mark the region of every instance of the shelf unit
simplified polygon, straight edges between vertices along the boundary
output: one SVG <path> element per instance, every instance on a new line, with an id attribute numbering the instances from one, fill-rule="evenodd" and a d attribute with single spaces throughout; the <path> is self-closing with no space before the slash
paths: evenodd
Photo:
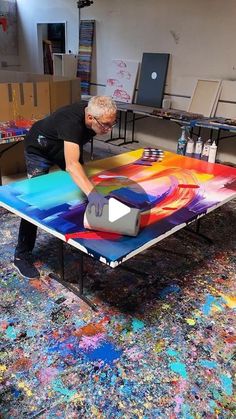
<path id="1" fill-rule="evenodd" d="M 72 78 L 76 77 L 77 72 L 78 56 L 79 55 L 69 54 L 57 53 L 53 53 L 53 74 L 57 76 L 74 77 Z"/>

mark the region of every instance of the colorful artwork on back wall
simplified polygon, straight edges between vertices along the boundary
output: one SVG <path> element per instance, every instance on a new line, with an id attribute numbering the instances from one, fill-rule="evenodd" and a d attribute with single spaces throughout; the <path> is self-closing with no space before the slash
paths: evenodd
<path id="1" fill-rule="evenodd" d="M 139 62 L 122 59 L 115 59 L 111 61 L 107 77 L 106 88 L 105 94 L 112 97 L 116 101 L 127 103 L 132 103 L 133 99 L 136 80 Z"/>
<path id="2" fill-rule="evenodd" d="M 123 201 L 128 205 L 141 209 L 141 230 L 137 237 L 130 237 L 85 230 L 83 226 L 83 216 L 86 205 L 86 199 L 67 173 L 59 171 L 51 174 L 28 180 L 13 183 L 0 188 L 0 200 L 4 206 L 16 213 L 34 221 L 54 234 L 61 238 L 72 233 L 77 233 L 75 238 L 69 242 L 113 267 L 144 249 L 161 240 L 181 228 L 188 223 L 236 197 L 236 169 L 218 164 L 212 164 L 165 151 L 163 161 L 143 164 L 142 157 L 143 149 L 101 160 L 88 163 L 89 174 L 92 180 L 97 186 L 98 190 L 106 196 L 112 196 Z"/>
<path id="3" fill-rule="evenodd" d="M 4 56 L 17 55 L 18 53 L 18 49 L 17 26 L 17 17 L 16 0 L 5 0 L 0 2 L 0 55 Z"/>
<path id="4" fill-rule="evenodd" d="M 34 122 L 36 121 L 34 120 L 28 120 L 21 118 L 23 119 L 14 120 L 3 122 L 0 121 L 0 144 L 3 143 L 18 141 L 18 139 L 22 139 L 29 130 Z"/>

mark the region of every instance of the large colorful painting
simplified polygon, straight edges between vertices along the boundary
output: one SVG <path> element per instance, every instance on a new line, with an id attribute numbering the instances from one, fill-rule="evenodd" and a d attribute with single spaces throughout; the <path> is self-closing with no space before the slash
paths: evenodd
<path id="1" fill-rule="evenodd" d="M 224 165 L 214 164 L 166 152 L 162 162 L 142 162 L 141 157 L 144 149 L 140 149 L 102 160 L 90 162 L 87 167 L 88 174 L 102 194 L 118 198 L 128 205 L 141 209 L 141 228 L 137 237 L 131 237 L 92 231 L 83 228 L 83 216 L 86 205 L 86 198 L 74 183 L 67 173 L 60 171 L 33 179 L 15 182 L 0 188 L 0 200 L 3 206 L 15 213 L 29 220 L 33 220 L 38 225 L 62 239 L 70 237 L 69 243 L 107 264 L 113 267 L 178 230 L 197 218 L 236 197 L 236 169 Z"/>

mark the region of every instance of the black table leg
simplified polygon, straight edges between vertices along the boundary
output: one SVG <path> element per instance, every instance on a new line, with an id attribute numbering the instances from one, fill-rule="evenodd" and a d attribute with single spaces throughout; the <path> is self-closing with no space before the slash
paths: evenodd
<path id="1" fill-rule="evenodd" d="M 62 284 L 63 286 L 76 295 L 87 304 L 95 311 L 99 311 L 98 310 L 97 306 L 90 301 L 83 293 L 84 284 L 83 279 L 84 281 L 84 270 L 83 261 L 84 263 L 83 255 L 84 257 L 83 252 L 79 251 L 79 266 L 77 280 L 78 278 L 78 285 L 76 284 L 71 283 L 65 280 L 64 273 L 64 242 L 60 239 L 58 256 L 59 258 L 59 265 L 60 263 L 59 270 L 59 275 L 53 274 L 55 273 L 50 273 L 49 276 L 51 278 Z"/>

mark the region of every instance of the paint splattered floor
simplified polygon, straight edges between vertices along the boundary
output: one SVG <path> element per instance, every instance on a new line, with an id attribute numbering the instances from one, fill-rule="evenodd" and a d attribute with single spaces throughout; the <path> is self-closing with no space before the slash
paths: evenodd
<path id="1" fill-rule="evenodd" d="M 19 218 L 1 209 L 1 322 L 1 353 L 0 368 L 1 418 L 100 418 L 146 418 L 195 418 L 222 419 L 235 417 L 236 404 L 233 398 L 233 383 L 235 371 L 235 312 L 236 232 L 236 200 L 217 210 L 202 219 L 202 231 L 214 240 L 214 244 L 210 245 L 187 232 L 181 231 L 127 262 L 126 266 L 136 268 L 140 274 L 131 273 L 121 268 L 111 269 L 86 257 L 86 293 L 99 307 L 99 312 L 94 312 L 76 297 L 48 276 L 49 272 L 57 270 L 57 240 L 40 231 L 35 250 L 36 262 L 42 273 L 42 280 L 27 281 L 15 274 L 11 262 L 18 229 Z M 67 246 L 66 258 L 70 273 L 77 269 L 76 253 Z"/>

